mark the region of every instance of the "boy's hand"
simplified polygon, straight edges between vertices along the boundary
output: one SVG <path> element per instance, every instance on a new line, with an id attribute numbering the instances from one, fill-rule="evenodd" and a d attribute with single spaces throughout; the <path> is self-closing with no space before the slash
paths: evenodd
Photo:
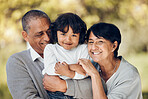
<path id="1" fill-rule="evenodd" d="M 56 62 L 55 69 L 55 73 L 58 74 L 63 75 L 61 76 L 66 76 L 72 78 L 75 76 L 75 72 L 69 69 L 69 67 L 67 63 L 65 62 L 62 63 L 58 62 L 57 64 Z"/>
<path id="2" fill-rule="evenodd" d="M 69 66 L 70 70 L 77 72 L 77 73 L 85 76 L 86 74 L 86 72 L 81 65 L 77 64 L 70 64 Z"/>

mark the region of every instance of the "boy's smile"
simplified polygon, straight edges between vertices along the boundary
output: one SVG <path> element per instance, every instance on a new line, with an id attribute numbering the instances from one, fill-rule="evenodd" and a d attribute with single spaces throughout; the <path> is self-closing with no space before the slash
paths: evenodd
<path id="1" fill-rule="evenodd" d="M 80 33 L 75 34 L 77 33 L 74 34 L 72 29 L 69 25 L 69 29 L 67 33 L 64 33 L 60 31 L 57 31 L 57 34 L 58 42 L 60 45 L 61 46 L 65 49 L 67 50 L 71 50 L 71 49 L 76 47 L 78 45 L 79 41 L 79 39 Z"/>

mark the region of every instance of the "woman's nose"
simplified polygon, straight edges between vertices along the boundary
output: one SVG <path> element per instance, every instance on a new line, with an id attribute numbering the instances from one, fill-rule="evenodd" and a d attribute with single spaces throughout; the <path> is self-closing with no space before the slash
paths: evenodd
<path id="1" fill-rule="evenodd" d="M 96 49 L 97 48 L 96 43 L 93 43 L 91 48 L 94 49 Z"/>

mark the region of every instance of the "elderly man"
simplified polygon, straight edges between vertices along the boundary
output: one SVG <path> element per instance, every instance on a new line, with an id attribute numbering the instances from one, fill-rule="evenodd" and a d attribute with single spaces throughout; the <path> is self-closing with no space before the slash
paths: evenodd
<path id="1" fill-rule="evenodd" d="M 13 55 L 9 58 L 6 66 L 7 76 L 7 81 L 8 87 L 13 98 L 16 99 L 42 99 L 48 99 L 49 97 L 42 83 L 43 76 L 41 72 L 42 72 L 44 66 L 43 65 L 43 53 L 45 46 L 49 43 L 51 43 L 50 35 L 50 31 L 49 27 L 51 22 L 50 19 L 47 14 L 39 10 L 30 10 L 32 11 L 28 11 L 23 17 L 22 20 L 22 24 L 23 28 L 22 35 L 25 41 L 29 42 L 31 46 L 31 48 L 27 50 L 17 53 Z M 90 78 L 88 78 L 84 80 L 78 80 L 80 81 L 74 80 L 66 80 L 68 81 L 62 80 L 56 76 L 49 76 L 45 75 L 44 80 L 44 84 L 46 85 L 46 89 L 50 91 L 58 91 L 65 92 L 65 95 L 73 96 L 76 98 L 84 98 L 89 95 L 91 97 L 86 97 L 88 98 L 92 97 L 91 87 L 91 83 Z M 63 84 L 63 87 L 61 87 L 61 84 Z"/>

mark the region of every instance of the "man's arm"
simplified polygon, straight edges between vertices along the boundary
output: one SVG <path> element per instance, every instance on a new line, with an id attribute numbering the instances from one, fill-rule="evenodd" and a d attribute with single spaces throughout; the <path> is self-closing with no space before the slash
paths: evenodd
<path id="1" fill-rule="evenodd" d="M 58 91 L 64 92 L 66 94 L 64 95 L 74 96 L 74 98 L 79 98 L 88 99 L 92 99 L 92 90 L 91 79 L 89 77 L 84 79 L 78 80 L 70 80 L 72 79 L 66 80 L 67 81 L 61 79 L 57 76 L 50 76 L 46 74 L 45 73 L 43 80 L 43 84 L 45 89 L 53 92 Z M 67 87 L 68 84 L 68 89 Z"/>
<path id="2" fill-rule="evenodd" d="M 42 99 L 39 96 L 39 94 L 35 87 L 34 83 L 33 83 L 31 78 L 29 74 L 27 69 L 26 68 L 24 63 L 19 59 L 14 56 L 11 56 L 8 61 L 6 67 L 7 77 L 7 81 L 8 87 L 13 98 L 16 99 L 26 99 L 28 98 L 33 99 L 31 98 L 36 99 Z"/>
<path id="3" fill-rule="evenodd" d="M 73 97 L 75 98 L 79 98 L 88 99 L 92 99 L 93 97 L 92 90 L 92 86 L 90 77 L 87 77 L 87 78 L 79 80 L 70 80 L 72 79 L 66 80 L 67 84 L 67 88 L 68 87 L 65 93 L 65 95 L 75 96 Z"/>

